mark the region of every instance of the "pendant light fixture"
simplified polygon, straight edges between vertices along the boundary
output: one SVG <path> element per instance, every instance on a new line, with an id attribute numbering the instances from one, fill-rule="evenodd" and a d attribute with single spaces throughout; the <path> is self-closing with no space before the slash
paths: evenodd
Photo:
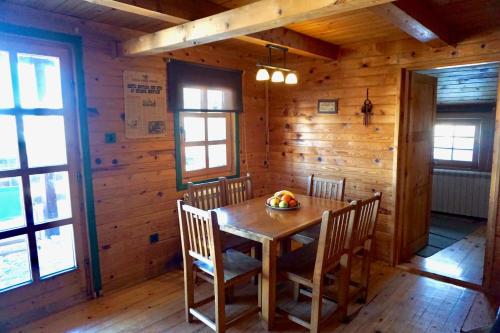
<path id="1" fill-rule="evenodd" d="M 274 83 L 297 84 L 298 82 L 298 78 L 296 72 L 286 68 L 286 54 L 289 49 L 274 45 L 269 44 L 265 46 L 269 49 L 268 65 L 257 64 L 258 69 L 256 77 L 257 81 L 270 81 Z M 279 50 L 283 52 L 283 67 L 277 67 L 272 65 L 272 49 Z M 270 76 L 270 72 L 272 73 Z"/>

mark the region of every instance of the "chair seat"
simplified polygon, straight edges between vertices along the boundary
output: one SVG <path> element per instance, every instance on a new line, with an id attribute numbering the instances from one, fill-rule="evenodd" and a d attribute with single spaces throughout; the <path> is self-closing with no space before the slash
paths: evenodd
<path id="1" fill-rule="evenodd" d="M 278 271 L 282 274 L 286 275 L 287 277 L 307 285 L 313 284 L 312 283 L 315 262 L 318 245 L 317 241 L 303 246 L 295 251 L 289 252 L 278 259 Z"/>
<path id="2" fill-rule="evenodd" d="M 260 261 L 235 250 L 227 250 L 223 255 L 224 281 L 227 284 L 235 281 L 241 277 L 252 276 L 258 274 L 261 270 L 261 263 Z M 204 272 L 212 276 L 214 275 L 213 266 L 200 260 L 194 261 L 194 265 Z"/>
<path id="3" fill-rule="evenodd" d="M 314 242 L 318 240 L 320 232 L 321 226 L 322 225 L 318 224 L 308 228 L 299 233 L 296 234 L 291 237 L 294 240 L 303 244 L 309 244 Z"/>

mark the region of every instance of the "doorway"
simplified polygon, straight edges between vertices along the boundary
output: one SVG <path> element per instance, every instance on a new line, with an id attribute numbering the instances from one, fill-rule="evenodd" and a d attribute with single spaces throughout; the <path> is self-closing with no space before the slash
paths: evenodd
<path id="1" fill-rule="evenodd" d="M 404 173 L 400 174 L 405 185 L 403 196 L 402 224 L 399 261 L 403 267 L 464 285 L 482 286 L 483 282 L 491 176 L 493 160 L 493 146 L 498 85 L 498 63 L 472 65 L 414 71 L 406 73 L 406 95 L 402 102 L 408 115 L 403 129 L 408 136 L 404 143 Z"/>
<path id="2" fill-rule="evenodd" d="M 78 178 L 80 174 L 80 164 L 76 100 L 74 89 L 73 66 L 71 49 L 63 44 L 44 42 L 38 40 L 0 34 L 0 131 L 2 139 L 0 143 L 0 305 L 0 312 L 7 313 L 9 304 L 17 304 L 25 310 L 19 311 L 18 316 L 34 316 L 29 312 L 53 306 L 68 304 L 87 297 L 88 285 L 84 266 L 85 240 L 81 210 L 83 206 L 82 189 Z M 11 317 L 0 322 L 0 328 L 12 326 L 22 318 Z"/>

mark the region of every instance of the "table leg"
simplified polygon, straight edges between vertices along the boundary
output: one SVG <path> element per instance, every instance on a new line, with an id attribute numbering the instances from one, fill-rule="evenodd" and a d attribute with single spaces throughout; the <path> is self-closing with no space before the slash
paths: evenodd
<path id="1" fill-rule="evenodd" d="M 275 317 L 276 297 L 276 277 L 277 269 L 276 265 L 277 253 L 277 242 L 265 239 L 263 243 L 262 264 L 262 318 L 264 321 L 265 325 L 268 330 L 272 329 Z"/>

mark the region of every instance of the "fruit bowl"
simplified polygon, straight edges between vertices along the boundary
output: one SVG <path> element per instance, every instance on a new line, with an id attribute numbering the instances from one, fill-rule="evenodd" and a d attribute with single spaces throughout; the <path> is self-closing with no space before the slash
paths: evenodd
<path id="1" fill-rule="evenodd" d="M 266 203 L 266 207 L 277 210 L 293 210 L 300 209 L 301 205 L 296 199 L 294 195 L 291 191 L 286 190 L 282 190 L 277 192 L 271 197 L 267 199 Z"/>
<path id="2" fill-rule="evenodd" d="M 301 207 L 300 203 L 296 204 L 298 205 L 294 207 L 288 207 L 284 208 L 278 207 L 274 207 L 266 203 L 265 206 L 271 209 L 283 211 L 296 210 L 301 208 Z"/>

